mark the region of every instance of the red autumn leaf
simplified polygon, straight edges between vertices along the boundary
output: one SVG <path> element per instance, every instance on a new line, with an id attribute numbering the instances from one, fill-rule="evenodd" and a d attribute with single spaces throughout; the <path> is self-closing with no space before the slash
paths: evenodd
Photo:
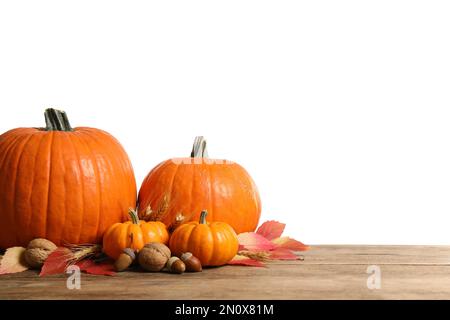
<path id="1" fill-rule="evenodd" d="M 240 255 L 236 255 L 230 262 L 227 263 L 230 265 L 235 265 L 248 266 L 261 267 L 265 267 L 265 265 L 263 262 L 249 258 L 245 256 Z"/>
<path id="2" fill-rule="evenodd" d="M 80 268 L 80 270 L 85 272 L 89 274 L 98 275 L 104 275 L 113 276 L 115 273 L 113 263 L 112 261 L 108 261 L 100 263 L 96 263 L 93 261 L 88 259 L 77 263 L 77 264 Z"/>
<path id="3" fill-rule="evenodd" d="M 305 251 L 309 249 L 309 247 L 301 242 L 296 240 L 289 237 L 280 237 L 272 240 L 272 243 L 276 245 L 277 248 L 281 248 L 288 249 L 294 251 Z"/>
<path id="4" fill-rule="evenodd" d="M 52 275 L 57 274 L 65 273 L 66 268 L 69 260 L 72 256 L 72 254 L 69 249 L 63 247 L 59 247 L 49 255 L 45 261 L 40 273 L 40 276 Z"/>
<path id="5" fill-rule="evenodd" d="M 272 221 L 267 221 L 262 224 L 257 230 L 256 233 L 259 234 L 269 240 L 275 239 L 276 238 L 281 237 L 286 225 L 282 223 L 276 221 L 270 220 Z"/>
<path id="6" fill-rule="evenodd" d="M 270 254 L 270 259 L 277 260 L 299 260 L 299 257 L 290 250 L 289 249 L 281 248 L 277 248 L 269 252 Z"/>
<path id="7" fill-rule="evenodd" d="M 239 250 L 243 250 L 264 251 L 271 250 L 277 247 L 276 246 L 276 245 L 261 235 L 253 232 L 246 232 L 238 235 L 239 246 Z"/>

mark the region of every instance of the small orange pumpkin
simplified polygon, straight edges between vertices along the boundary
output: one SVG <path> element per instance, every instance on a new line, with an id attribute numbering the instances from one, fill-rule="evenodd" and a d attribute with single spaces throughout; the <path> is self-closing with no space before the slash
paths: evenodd
<path id="1" fill-rule="evenodd" d="M 180 256 L 186 252 L 190 252 L 201 261 L 202 266 L 219 266 L 228 263 L 237 254 L 239 245 L 236 233 L 229 224 L 222 222 L 216 222 L 206 223 L 207 210 L 203 210 L 200 215 L 200 222 L 191 222 L 180 225 L 173 233 L 170 239 L 169 246 L 173 255 Z"/>
<path id="2" fill-rule="evenodd" d="M 144 247 L 144 245 L 150 242 L 157 242 L 167 244 L 169 239 L 169 235 L 165 224 L 159 221 L 146 222 L 139 219 L 136 211 L 130 209 L 129 213 L 131 220 L 124 223 L 117 223 L 111 226 L 106 232 L 103 238 L 103 251 L 110 257 L 116 260 L 125 248 L 130 248 L 137 252 Z"/>

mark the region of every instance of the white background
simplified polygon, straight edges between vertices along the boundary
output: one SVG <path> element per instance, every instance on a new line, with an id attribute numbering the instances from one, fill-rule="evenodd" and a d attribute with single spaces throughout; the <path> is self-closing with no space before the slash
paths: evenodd
<path id="1" fill-rule="evenodd" d="M 450 244 L 450 15 L 450 3 L 446 1 L 169 1 L 4 1 L 0 2 L 0 132 L 20 126 L 43 126 L 43 110 L 48 106 L 66 109 L 74 126 L 93 126 L 109 131 L 121 141 L 131 157 L 139 185 L 149 169 L 168 157 L 188 155 L 195 135 L 204 135 L 208 138 L 210 156 L 237 161 L 250 172 L 259 187 L 263 202 L 262 220 L 276 219 L 287 223 L 286 234 L 308 243 L 429 244 Z"/>

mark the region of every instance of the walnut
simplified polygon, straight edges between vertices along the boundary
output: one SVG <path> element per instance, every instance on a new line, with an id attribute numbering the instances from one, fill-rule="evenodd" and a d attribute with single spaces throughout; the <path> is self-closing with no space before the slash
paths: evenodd
<path id="1" fill-rule="evenodd" d="M 166 245 L 159 243 L 153 242 L 147 244 L 139 251 L 138 260 L 140 266 L 144 269 L 148 271 L 155 272 L 161 271 L 163 269 L 171 255 L 170 249 Z"/>
<path id="2" fill-rule="evenodd" d="M 41 268 L 47 258 L 53 251 L 57 249 L 57 246 L 52 242 L 48 240 L 40 238 L 38 238 L 29 242 L 28 246 L 24 254 L 25 260 L 29 267 L 38 269 Z"/>

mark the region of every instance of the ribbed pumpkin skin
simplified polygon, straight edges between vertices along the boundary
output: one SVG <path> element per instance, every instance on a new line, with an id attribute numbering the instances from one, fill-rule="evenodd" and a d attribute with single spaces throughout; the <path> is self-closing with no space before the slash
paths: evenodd
<path id="1" fill-rule="evenodd" d="M 239 245 L 236 234 L 231 226 L 225 223 L 219 222 L 214 222 L 206 224 L 200 224 L 196 221 L 180 225 L 173 233 L 169 242 L 169 246 L 173 255 L 180 257 L 184 252 L 190 252 L 201 261 L 202 266 L 220 266 L 229 262 L 237 254 Z"/>
<path id="2" fill-rule="evenodd" d="M 79 127 L 70 132 L 60 131 L 49 131 L 33 128 L 20 128 L 11 130 L 0 136 L 0 247 L 5 248 L 18 245 L 26 246 L 29 241 L 35 238 L 46 238 L 58 245 L 66 243 L 99 243 L 106 229 L 115 223 L 126 220 L 128 209 L 135 206 L 136 188 L 134 173 L 127 155 L 118 141 L 106 132 L 93 128 Z"/>
<path id="3" fill-rule="evenodd" d="M 200 213 L 205 208 L 208 212 L 208 220 L 225 222 L 232 226 L 237 233 L 254 231 L 257 226 L 261 212 L 261 202 L 256 185 L 245 169 L 237 163 L 209 159 L 177 158 L 163 162 L 153 169 L 144 180 L 140 189 L 138 198 L 140 215 L 145 213 L 146 208 L 150 205 L 152 209 L 158 208 L 165 195 L 169 200 L 169 206 L 162 220 L 167 225 L 171 225 L 177 214 L 181 213 L 187 217 L 189 221 L 199 221 Z"/>
<path id="4" fill-rule="evenodd" d="M 123 249 L 128 248 L 138 251 L 143 248 L 145 244 L 152 242 L 158 242 L 167 244 L 169 239 L 169 235 L 165 225 L 161 222 L 157 221 L 153 222 L 148 222 L 140 221 L 137 225 L 130 221 L 123 223 L 116 223 L 108 229 L 104 235 L 103 242 L 103 251 L 110 257 L 116 260 L 123 251 Z"/>

